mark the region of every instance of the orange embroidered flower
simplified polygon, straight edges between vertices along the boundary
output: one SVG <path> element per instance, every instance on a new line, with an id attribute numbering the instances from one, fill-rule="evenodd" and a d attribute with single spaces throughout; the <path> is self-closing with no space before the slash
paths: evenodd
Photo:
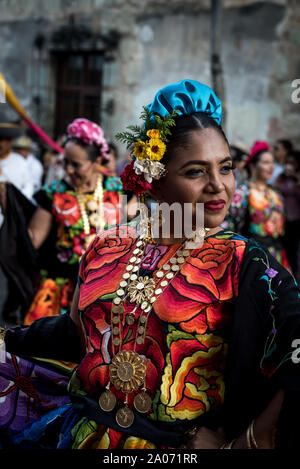
<path id="1" fill-rule="evenodd" d="M 53 279 L 46 279 L 40 287 L 37 293 L 34 298 L 29 310 L 25 317 L 24 321 L 24 325 L 29 325 L 37 319 L 48 316 L 54 316 L 59 314 L 60 310 L 60 289 Z"/>
<path id="2" fill-rule="evenodd" d="M 251 188 L 249 194 L 249 205 L 255 209 L 258 210 L 262 210 L 268 206 L 269 204 L 267 199 L 264 194 L 265 193 L 254 188 Z"/>
<path id="3" fill-rule="evenodd" d="M 275 238 L 283 234 L 284 222 L 283 215 L 279 213 L 274 211 L 271 215 L 269 219 L 264 223 L 264 227 L 266 234 Z"/>
<path id="4" fill-rule="evenodd" d="M 211 334 L 198 336 L 191 335 L 174 329 L 168 335 L 167 340 L 170 345 L 169 351 L 166 358 L 166 366 L 162 378 L 162 382 L 160 390 L 160 404 L 158 405 L 157 412 L 168 417 L 171 421 L 176 419 L 185 420 L 190 420 L 194 419 L 223 403 L 224 397 L 224 382 L 223 373 L 225 368 L 227 353 L 227 346 L 220 337 Z"/>

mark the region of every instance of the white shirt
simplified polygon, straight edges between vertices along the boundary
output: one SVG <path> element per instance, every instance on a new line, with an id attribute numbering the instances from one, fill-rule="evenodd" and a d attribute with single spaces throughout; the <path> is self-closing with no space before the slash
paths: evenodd
<path id="1" fill-rule="evenodd" d="M 28 166 L 25 159 L 20 155 L 12 151 L 9 156 L 1 160 L 0 161 L 0 181 L 9 182 L 19 189 L 29 200 L 32 196 L 32 184 Z"/>
<path id="2" fill-rule="evenodd" d="M 32 193 L 31 197 L 32 197 L 34 193 L 40 189 L 42 184 L 43 171 L 44 171 L 42 163 L 32 154 L 29 154 L 25 161 L 27 163 L 28 169 L 30 175 L 32 187 Z"/>
<path id="3" fill-rule="evenodd" d="M 279 164 L 276 161 L 274 164 L 274 170 L 271 178 L 269 179 L 268 184 L 274 184 L 279 175 L 283 173 L 284 169 L 284 166 Z"/>

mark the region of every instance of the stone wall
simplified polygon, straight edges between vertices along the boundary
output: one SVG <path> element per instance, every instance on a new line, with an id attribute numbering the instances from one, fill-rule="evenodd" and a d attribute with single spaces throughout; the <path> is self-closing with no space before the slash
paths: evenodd
<path id="1" fill-rule="evenodd" d="M 49 54 L 45 51 L 43 57 L 37 59 L 44 60 L 42 95 L 44 99 L 42 109 L 34 105 L 34 68 L 37 60 L 33 43 L 37 35 L 42 32 L 47 38 L 73 15 L 75 23 L 88 25 L 93 32 L 104 34 L 116 29 L 121 36 L 118 48 L 111 52 L 113 59 L 105 73 L 109 80 L 104 80 L 101 121 L 110 140 L 116 132 L 124 129 L 130 123 L 137 123 L 142 106 L 150 102 L 155 92 L 163 85 L 188 77 L 211 84 L 210 67 L 210 0 L 73 0 L 34 0 L 23 2 L 16 0 L 0 0 L 0 38 L 1 44 L 0 69 L 31 116 L 49 132 L 53 130 L 54 102 L 54 77 Z M 267 138 L 273 141 L 278 135 L 292 138 L 300 145 L 299 124 L 299 105 L 293 104 L 290 97 L 292 81 L 300 76 L 299 45 L 300 40 L 299 15 L 299 3 L 295 0 L 255 1 L 247 0 L 224 0 L 222 35 L 222 59 L 225 86 L 226 130 L 231 141 L 243 140 L 248 146 L 257 138 Z"/>

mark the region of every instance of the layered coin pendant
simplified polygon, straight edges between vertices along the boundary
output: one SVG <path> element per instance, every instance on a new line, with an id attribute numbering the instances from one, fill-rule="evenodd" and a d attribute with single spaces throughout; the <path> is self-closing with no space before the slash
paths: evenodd
<path id="1" fill-rule="evenodd" d="M 116 397 L 113 393 L 108 390 L 105 390 L 100 396 L 99 401 L 99 405 L 102 410 L 108 412 L 113 410 L 116 404 Z"/>
<path id="2" fill-rule="evenodd" d="M 146 413 L 150 410 L 152 405 L 152 401 L 149 395 L 145 392 L 140 392 L 142 393 L 137 394 L 134 399 L 134 406 L 137 411 L 141 413 Z"/>
<path id="3" fill-rule="evenodd" d="M 119 426 L 123 428 L 127 428 L 131 426 L 134 420 L 134 414 L 132 410 L 127 407 L 122 407 L 124 408 L 119 409 L 116 414 L 116 421 Z"/>

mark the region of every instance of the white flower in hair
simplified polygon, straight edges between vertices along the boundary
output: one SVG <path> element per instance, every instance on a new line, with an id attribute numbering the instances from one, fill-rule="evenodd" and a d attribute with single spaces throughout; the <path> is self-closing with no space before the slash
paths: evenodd
<path id="1" fill-rule="evenodd" d="M 152 183 L 153 178 L 154 179 L 159 179 L 164 175 L 166 171 L 165 166 L 161 163 L 157 161 L 152 161 L 148 159 L 145 158 L 144 160 L 140 160 L 136 159 L 134 163 L 134 169 L 136 174 L 139 175 L 143 175 L 145 180 L 149 183 Z"/>

